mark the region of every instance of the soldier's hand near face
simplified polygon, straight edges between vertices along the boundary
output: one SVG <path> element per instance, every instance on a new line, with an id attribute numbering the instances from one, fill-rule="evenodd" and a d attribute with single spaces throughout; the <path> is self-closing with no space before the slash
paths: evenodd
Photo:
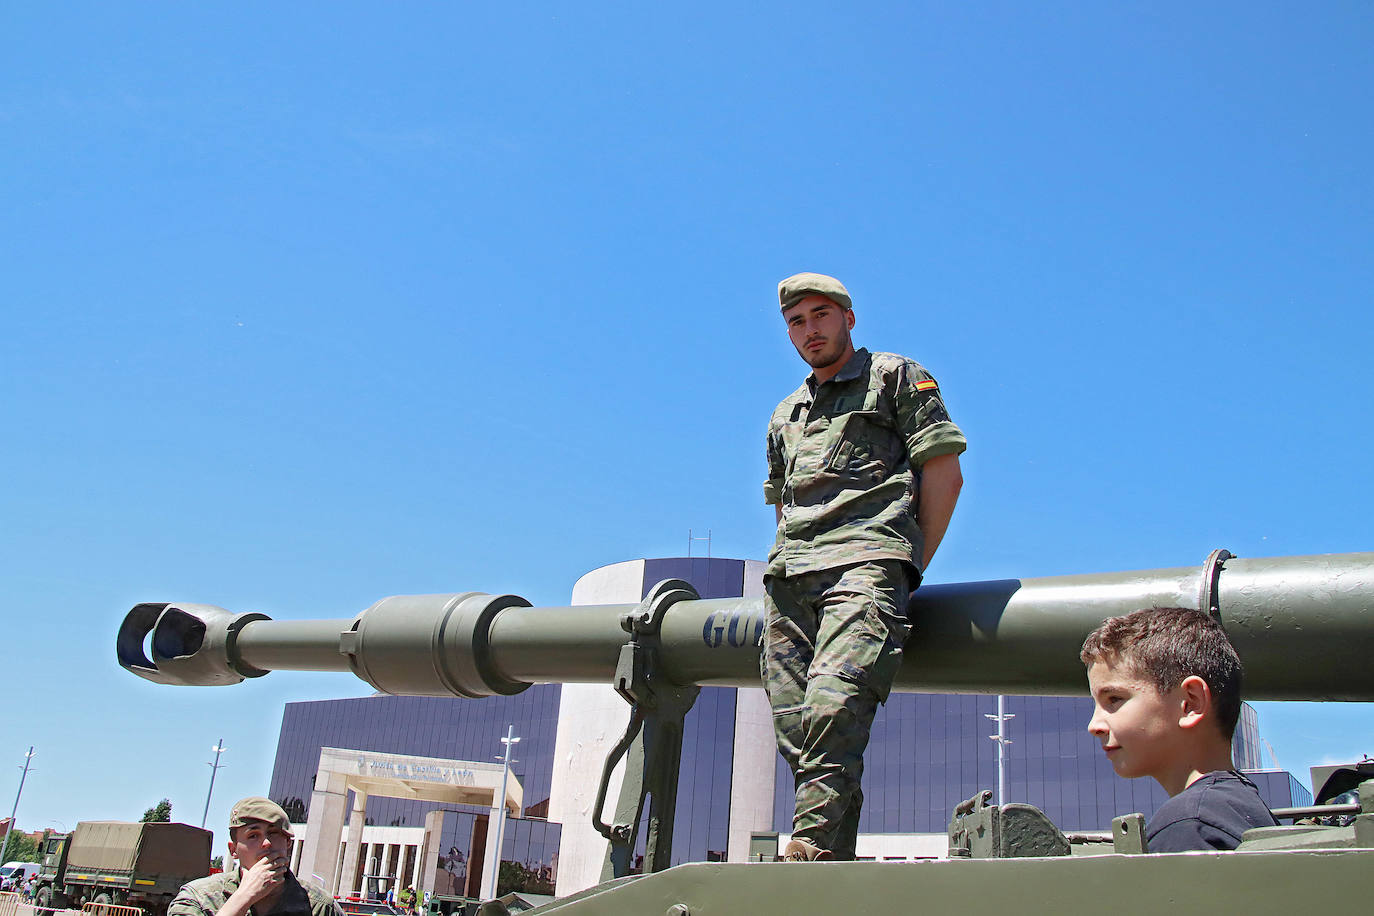
<path id="1" fill-rule="evenodd" d="M 285 853 L 273 850 L 267 852 L 249 868 L 243 870 L 240 885 L 215 916 L 245 916 L 254 905 L 279 893 L 282 889 L 289 864 Z"/>
<path id="2" fill-rule="evenodd" d="M 250 868 L 244 872 L 238 893 L 244 894 L 250 905 L 280 890 L 288 869 L 288 863 L 286 855 L 280 852 L 274 851 L 265 855 Z"/>

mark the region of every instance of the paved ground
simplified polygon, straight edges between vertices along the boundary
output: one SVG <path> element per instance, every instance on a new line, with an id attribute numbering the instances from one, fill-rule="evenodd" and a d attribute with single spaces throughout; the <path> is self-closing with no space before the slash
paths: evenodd
<path id="1" fill-rule="evenodd" d="M 82 910 L 43 908 L 20 902 L 11 904 L 7 906 L 0 904 L 0 916 L 44 916 L 80 916 Z"/>

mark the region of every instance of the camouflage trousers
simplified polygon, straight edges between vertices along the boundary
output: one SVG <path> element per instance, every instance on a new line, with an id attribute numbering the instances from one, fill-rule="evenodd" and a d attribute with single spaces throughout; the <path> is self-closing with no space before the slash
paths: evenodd
<path id="1" fill-rule="evenodd" d="M 901 659 L 902 648 L 910 628 L 906 613 L 910 589 L 918 580 L 912 568 L 898 561 L 877 561 L 790 577 L 765 579 L 767 621 L 761 655 L 762 679 L 770 700 L 778 748 L 794 774 L 796 795 L 793 835 L 832 852 L 836 859 L 853 859 L 863 795 L 860 786 L 865 752 L 877 706 L 886 700 Z"/>

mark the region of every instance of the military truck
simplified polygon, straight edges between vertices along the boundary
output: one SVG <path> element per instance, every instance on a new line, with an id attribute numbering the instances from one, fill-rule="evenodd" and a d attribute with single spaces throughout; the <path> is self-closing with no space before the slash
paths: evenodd
<path id="1" fill-rule="evenodd" d="M 530 913 L 695 916 L 750 913 L 940 912 L 1066 914 L 1192 912 L 1287 913 L 1362 909 L 1374 896 L 1374 771 L 1352 765 L 1339 785 L 1322 779 L 1320 823 L 1251 830 L 1239 851 L 1147 854 L 1139 815 L 1119 817 L 1100 837 L 1067 837 L 1030 805 L 991 805 L 985 792 L 959 805 L 949 825 L 949 858 L 915 862 L 693 863 L 669 868 L 683 721 L 701 685 L 756 686 L 764 610 L 759 598 L 700 599 L 688 582 L 667 579 L 636 604 L 535 608 L 519 596 L 473 592 L 387 597 L 352 618 L 288 622 L 196 603 L 146 603 L 129 610 L 116 638 L 117 659 L 128 671 L 154 682 L 181 685 L 230 685 L 277 670 L 349 671 L 386 694 L 475 697 L 516 694 L 533 683 L 611 683 L 630 706 L 626 732 L 611 750 L 589 819 L 609 843 L 600 886 L 538 906 Z M 1374 553 L 1241 560 L 1219 548 L 1199 566 L 1099 574 L 931 585 L 917 591 L 909 613 L 914 626 L 894 691 L 1083 695 L 1087 686 L 1078 653 L 1084 637 L 1107 617 L 1153 606 L 1197 607 L 1220 620 L 1246 667 L 1247 694 L 1251 699 L 1374 702 L 1374 674 L 1367 652 L 1374 629 Z M 612 770 L 623 763 L 625 775 L 612 814 L 603 821 Z M 646 831 L 642 875 L 632 874 L 641 829 Z M 483 913 L 505 913 L 509 906 L 488 900 Z M 1326 825 L 1335 815 L 1351 823 Z"/>
<path id="2" fill-rule="evenodd" d="M 212 832 L 182 823 L 135 823 L 112 821 L 79 822 L 71 834 L 53 834 L 44 842 L 35 898 L 40 907 L 74 907 L 89 903 L 137 906 L 153 916 L 160 916 L 184 883 L 209 874 Z"/>

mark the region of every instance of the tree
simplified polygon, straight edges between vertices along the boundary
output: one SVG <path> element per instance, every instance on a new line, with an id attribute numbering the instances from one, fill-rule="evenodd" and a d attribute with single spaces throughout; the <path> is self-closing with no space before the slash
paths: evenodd
<path id="1" fill-rule="evenodd" d="M 171 813 L 172 807 L 169 799 L 163 798 L 153 808 L 146 809 L 140 821 L 144 823 L 155 822 L 169 822 L 171 819 Z"/>
<path id="2" fill-rule="evenodd" d="M 8 843 L 4 853 L 4 861 L 38 862 L 40 859 L 37 842 L 31 837 L 16 830 L 9 835 Z M 4 842 L 3 835 L 0 835 L 0 843 Z"/>
<path id="3" fill-rule="evenodd" d="M 223 855 L 218 855 L 211 858 L 210 864 L 212 869 L 223 870 Z"/>

